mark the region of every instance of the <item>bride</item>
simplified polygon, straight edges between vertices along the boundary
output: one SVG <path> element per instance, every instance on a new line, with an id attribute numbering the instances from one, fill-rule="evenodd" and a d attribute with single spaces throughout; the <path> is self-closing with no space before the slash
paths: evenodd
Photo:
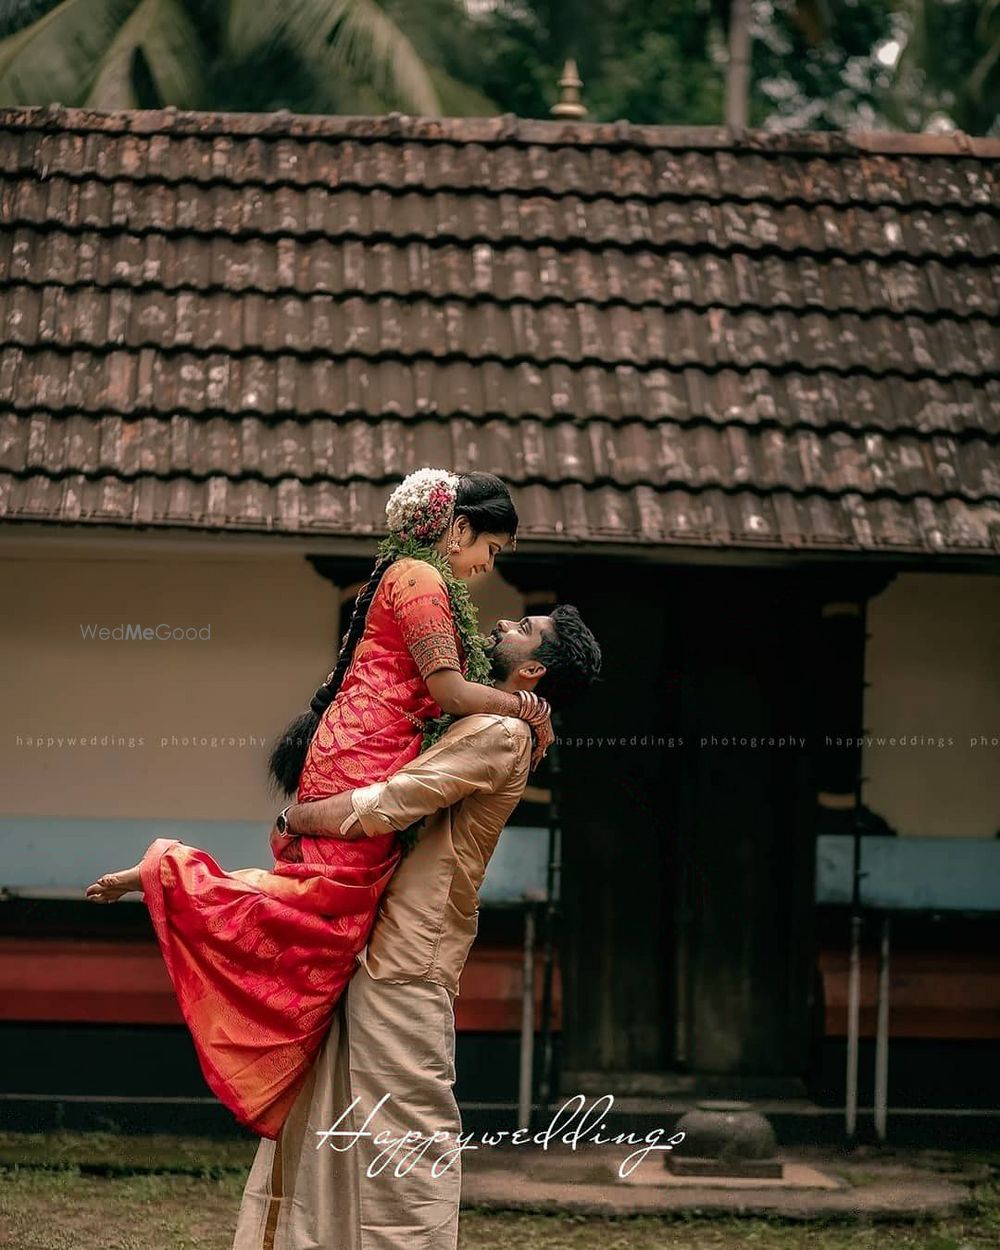
<path id="1" fill-rule="evenodd" d="M 380 898 L 403 852 L 396 832 L 351 842 L 329 837 L 282 839 L 283 811 L 271 841 L 277 857 L 273 870 L 245 869 L 226 873 L 206 852 L 169 839 L 155 839 L 137 866 L 100 877 L 85 893 L 93 902 L 114 902 L 127 892 L 142 889 L 168 971 L 209 1087 L 239 1120 L 260 1136 L 275 1138 L 317 1054 L 373 924 Z M 389 535 L 379 546 L 376 566 L 359 595 L 335 666 L 301 716 L 280 736 L 269 759 L 272 779 L 285 794 L 305 803 L 385 780 L 432 742 L 453 716 L 491 712 L 523 718 L 535 729 L 534 767 L 553 740 L 548 705 L 535 695 L 494 690 L 467 580 L 491 569 L 498 551 L 516 542 L 517 515 L 507 487 L 492 474 L 422 469 L 410 474 L 390 497 L 386 507 Z"/>

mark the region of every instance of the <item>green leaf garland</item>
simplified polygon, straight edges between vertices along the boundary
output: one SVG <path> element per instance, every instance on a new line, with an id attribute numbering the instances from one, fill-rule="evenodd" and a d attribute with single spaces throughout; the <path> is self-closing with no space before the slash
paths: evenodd
<path id="1" fill-rule="evenodd" d="M 471 599 L 466 583 L 455 576 L 446 558 L 434 548 L 422 545 L 412 539 L 402 540 L 393 533 L 379 543 L 377 550 L 378 560 L 408 558 L 422 560 L 432 565 L 441 575 L 447 589 L 453 620 L 464 652 L 466 680 L 490 686 L 495 684 L 491 674 L 491 667 L 479 629 L 478 611 Z M 444 714 L 427 722 L 422 738 L 421 751 L 425 751 L 437 741 L 456 718 L 450 714 Z M 400 833 L 400 842 L 404 856 L 415 846 L 421 821 Z"/>

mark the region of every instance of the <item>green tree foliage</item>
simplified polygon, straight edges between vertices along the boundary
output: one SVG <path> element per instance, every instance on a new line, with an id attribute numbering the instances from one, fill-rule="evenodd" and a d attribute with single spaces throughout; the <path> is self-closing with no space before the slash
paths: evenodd
<path id="1" fill-rule="evenodd" d="M 207 109 L 378 114 L 394 109 L 414 114 L 549 116 L 565 58 L 575 57 L 584 83 L 583 98 L 593 119 L 659 124 L 719 124 L 722 119 L 730 0 L 280 0 L 0 0 L 0 104 L 61 103 L 106 108 L 170 105 Z M 958 127 L 974 134 L 1000 133 L 1000 0 L 753 0 L 751 125 L 777 129 Z"/>
<path id="2" fill-rule="evenodd" d="M 894 0 L 857 0 L 835 3 L 830 0 L 758 0 L 754 7 L 753 82 L 752 119 L 754 124 L 783 129 L 811 129 L 878 128 L 879 101 L 890 85 L 891 70 L 878 59 L 878 50 L 894 37 Z"/>
<path id="3" fill-rule="evenodd" d="M 497 102 L 500 111 L 544 118 L 558 97 L 557 82 L 567 55 L 575 57 L 584 85 L 584 98 L 592 117 L 607 120 L 626 118 L 635 122 L 719 124 L 722 109 L 725 48 L 725 33 L 709 0 L 536 0 L 526 5 L 517 0 L 499 0 L 493 11 L 482 17 L 482 89 Z"/>
<path id="4" fill-rule="evenodd" d="M 887 119 L 903 130 L 921 130 L 945 116 L 969 134 L 1000 134 L 1000 0 L 907 0 L 899 6 L 899 29 L 905 44 L 883 102 Z"/>
<path id="5" fill-rule="evenodd" d="M 58 103 L 99 108 L 153 107 L 168 104 L 186 108 L 271 110 L 285 107 L 307 112 L 381 113 L 393 108 L 420 114 L 440 114 L 448 92 L 461 103 L 465 87 L 419 54 L 406 26 L 420 23 L 395 19 L 388 5 L 372 0 L 283 0 L 279 5 L 250 0 L 69 0 L 45 6 L 36 0 L 9 1 L 0 11 L 0 29 L 10 31 L 0 43 L 0 102 L 10 104 Z M 467 22 L 459 0 L 439 0 L 455 22 Z"/>

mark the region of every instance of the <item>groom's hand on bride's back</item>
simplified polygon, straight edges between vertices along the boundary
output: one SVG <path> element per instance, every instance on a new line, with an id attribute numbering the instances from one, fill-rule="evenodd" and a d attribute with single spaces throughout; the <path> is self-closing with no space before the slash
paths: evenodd
<path id="1" fill-rule="evenodd" d="M 354 815 L 351 792 L 309 802 L 292 804 L 286 811 L 287 834 L 281 834 L 276 824 L 272 829 L 270 840 L 272 850 L 278 859 L 301 858 L 301 853 L 298 849 L 300 836 L 331 837 L 343 840 L 355 840 L 365 836 L 363 828 Z M 289 843 L 299 852 L 288 854 Z M 345 830 L 344 824 L 352 817 Z"/>
<path id="2" fill-rule="evenodd" d="M 301 846 L 297 837 L 283 835 L 279 830 L 277 824 L 273 824 L 271 829 L 269 840 L 271 851 L 276 861 L 293 862 L 302 862 Z"/>

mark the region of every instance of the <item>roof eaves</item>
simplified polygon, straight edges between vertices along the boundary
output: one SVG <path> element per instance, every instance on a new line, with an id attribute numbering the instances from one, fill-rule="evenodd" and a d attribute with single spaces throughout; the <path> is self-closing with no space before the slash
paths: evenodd
<path id="1" fill-rule="evenodd" d="M 959 131 L 948 134 L 915 134 L 891 132 L 777 132 L 738 130 L 726 127 L 640 125 L 627 122 L 570 122 L 523 118 L 508 114 L 491 117 L 451 118 L 410 117 L 396 112 L 382 116 L 298 115 L 282 111 L 267 114 L 181 111 L 176 109 L 99 111 L 51 105 L 0 109 L 0 130 L 55 129 L 82 132 L 262 137 L 323 138 L 376 142 L 474 143 L 489 146 L 498 144 L 750 152 L 762 154 L 839 158 L 871 154 L 990 159 L 1000 158 L 1000 138 L 971 137 Z"/>

